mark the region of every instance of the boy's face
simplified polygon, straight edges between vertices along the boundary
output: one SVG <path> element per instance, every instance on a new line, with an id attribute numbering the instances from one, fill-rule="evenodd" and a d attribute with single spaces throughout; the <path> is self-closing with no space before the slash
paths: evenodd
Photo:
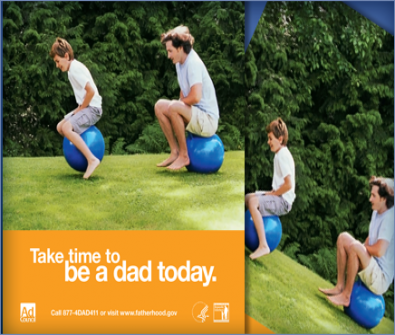
<path id="1" fill-rule="evenodd" d="M 172 60 L 173 62 L 173 64 L 179 63 L 182 59 L 183 53 L 183 49 L 182 47 L 176 48 L 173 46 L 172 41 L 167 41 L 166 44 L 166 49 L 168 54 L 168 58 Z"/>
<path id="2" fill-rule="evenodd" d="M 54 60 L 55 64 L 56 62 L 56 67 L 60 69 L 63 72 L 68 71 L 68 70 L 70 66 L 69 56 L 67 52 L 65 55 L 65 57 L 60 57 L 59 55 L 55 55 Z"/>
<path id="3" fill-rule="evenodd" d="M 276 153 L 277 152 L 281 149 L 283 139 L 281 135 L 279 138 L 276 138 L 272 131 L 269 133 L 268 134 L 268 142 L 267 142 L 272 152 Z"/>
<path id="4" fill-rule="evenodd" d="M 372 210 L 374 210 L 378 212 L 378 213 L 382 213 L 386 208 L 386 199 L 381 197 L 380 196 L 378 192 L 379 188 L 378 186 L 374 185 L 371 190 L 371 195 L 369 201 L 371 202 L 372 206 Z"/>

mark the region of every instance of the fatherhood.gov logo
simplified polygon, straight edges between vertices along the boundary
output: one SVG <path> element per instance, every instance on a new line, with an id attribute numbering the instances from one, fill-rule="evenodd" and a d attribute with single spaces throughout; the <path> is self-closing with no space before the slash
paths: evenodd
<path id="1" fill-rule="evenodd" d="M 21 303 L 20 306 L 20 321 L 24 323 L 29 323 L 36 322 L 36 304 L 34 303 Z"/>

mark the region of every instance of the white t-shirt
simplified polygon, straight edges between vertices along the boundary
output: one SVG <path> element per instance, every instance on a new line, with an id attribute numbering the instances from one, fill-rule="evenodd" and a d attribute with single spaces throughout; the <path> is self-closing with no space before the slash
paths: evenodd
<path id="1" fill-rule="evenodd" d="M 72 86 L 75 96 L 77 104 L 80 105 L 83 103 L 86 94 L 85 85 L 89 82 L 91 87 L 94 89 L 94 95 L 89 105 L 90 106 L 101 108 L 102 99 L 98 92 L 98 90 L 94 82 L 90 72 L 84 64 L 74 59 L 71 63 L 68 72 L 68 78 Z"/>
<path id="2" fill-rule="evenodd" d="M 279 187 L 285 183 L 285 177 L 289 175 L 291 178 L 292 189 L 287 192 L 282 195 L 282 196 L 288 203 L 292 205 L 296 197 L 295 192 L 295 166 L 293 158 L 290 152 L 287 147 L 283 147 L 274 155 L 274 170 L 272 183 L 272 187 L 275 192 Z"/>
<path id="3" fill-rule="evenodd" d="M 179 85 L 184 97 L 188 96 L 192 87 L 196 84 L 202 83 L 202 96 L 200 101 L 194 105 L 217 120 L 219 119 L 219 110 L 214 85 L 203 62 L 195 51 L 192 49 L 183 64 L 177 63 L 176 66 L 177 76 Z"/>
<path id="4" fill-rule="evenodd" d="M 382 239 L 389 242 L 388 248 L 383 256 L 375 259 L 384 273 L 388 288 L 391 284 L 394 277 L 394 207 L 392 207 L 381 214 L 378 214 L 377 211 L 373 211 L 371 220 L 369 228 L 369 245 L 375 244 L 378 240 Z"/>

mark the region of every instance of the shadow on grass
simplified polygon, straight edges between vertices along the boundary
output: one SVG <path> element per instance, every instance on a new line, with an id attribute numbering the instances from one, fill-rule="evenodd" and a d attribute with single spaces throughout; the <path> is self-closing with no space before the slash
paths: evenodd
<path id="1" fill-rule="evenodd" d="M 55 177 L 48 177 L 54 181 L 58 180 L 61 181 L 76 181 L 80 180 L 80 181 L 85 183 L 90 182 L 96 182 L 105 181 L 108 179 L 101 176 L 96 176 L 94 175 L 92 176 L 88 179 L 84 179 L 83 177 L 83 173 L 77 174 L 79 173 L 76 173 L 72 174 L 60 174 Z"/>

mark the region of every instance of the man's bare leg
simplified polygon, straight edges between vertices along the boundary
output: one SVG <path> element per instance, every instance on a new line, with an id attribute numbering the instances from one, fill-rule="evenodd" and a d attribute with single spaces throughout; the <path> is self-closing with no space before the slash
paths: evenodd
<path id="1" fill-rule="evenodd" d="M 190 160 L 188 154 L 186 141 L 185 134 L 185 124 L 190 122 L 192 115 L 192 107 L 180 101 L 174 101 L 170 104 L 169 109 L 171 123 L 177 139 L 179 147 L 179 153 L 178 157 L 167 169 L 174 170 L 178 170 L 190 164 Z"/>
<path id="2" fill-rule="evenodd" d="M 72 124 L 66 120 L 62 127 L 62 131 L 65 137 L 71 141 L 80 151 L 84 155 L 88 162 L 88 166 L 86 171 L 83 177 L 84 179 L 88 179 L 94 171 L 100 164 L 100 160 L 94 156 L 88 147 L 79 134 L 75 133 L 73 130 Z"/>
<path id="3" fill-rule="evenodd" d="M 347 277 L 346 284 L 343 291 L 340 294 L 326 297 L 332 302 L 337 305 L 348 307 L 350 302 L 351 295 L 356 276 L 358 272 L 359 268 L 364 269 L 369 265 L 371 258 L 364 245 L 358 241 L 355 241 L 348 247 L 347 252 Z"/>
<path id="4" fill-rule="evenodd" d="M 263 219 L 258 209 L 259 207 L 259 201 L 256 195 L 252 194 L 248 202 L 248 206 L 258 235 L 259 241 L 259 246 L 249 257 L 253 260 L 262 256 L 266 255 L 270 253 L 270 249 L 267 243 L 264 227 Z"/>
<path id="5" fill-rule="evenodd" d="M 335 287 L 331 289 L 327 289 L 319 288 L 321 292 L 327 295 L 335 295 L 339 294 L 343 291 L 345 284 L 345 277 L 347 261 L 347 250 L 351 244 L 357 241 L 349 234 L 344 232 L 339 235 L 337 242 L 337 283 Z"/>
<path id="6" fill-rule="evenodd" d="M 179 154 L 179 150 L 177 142 L 173 132 L 173 128 L 170 119 L 170 114 L 168 109 L 172 101 L 168 100 L 160 99 L 155 105 L 155 113 L 156 115 L 162 130 L 169 144 L 171 152 L 168 158 L 162 162 L 157 164 L 158 167 L 165 167 L 169 165 L 174 162 L 177 158 Z"/>

